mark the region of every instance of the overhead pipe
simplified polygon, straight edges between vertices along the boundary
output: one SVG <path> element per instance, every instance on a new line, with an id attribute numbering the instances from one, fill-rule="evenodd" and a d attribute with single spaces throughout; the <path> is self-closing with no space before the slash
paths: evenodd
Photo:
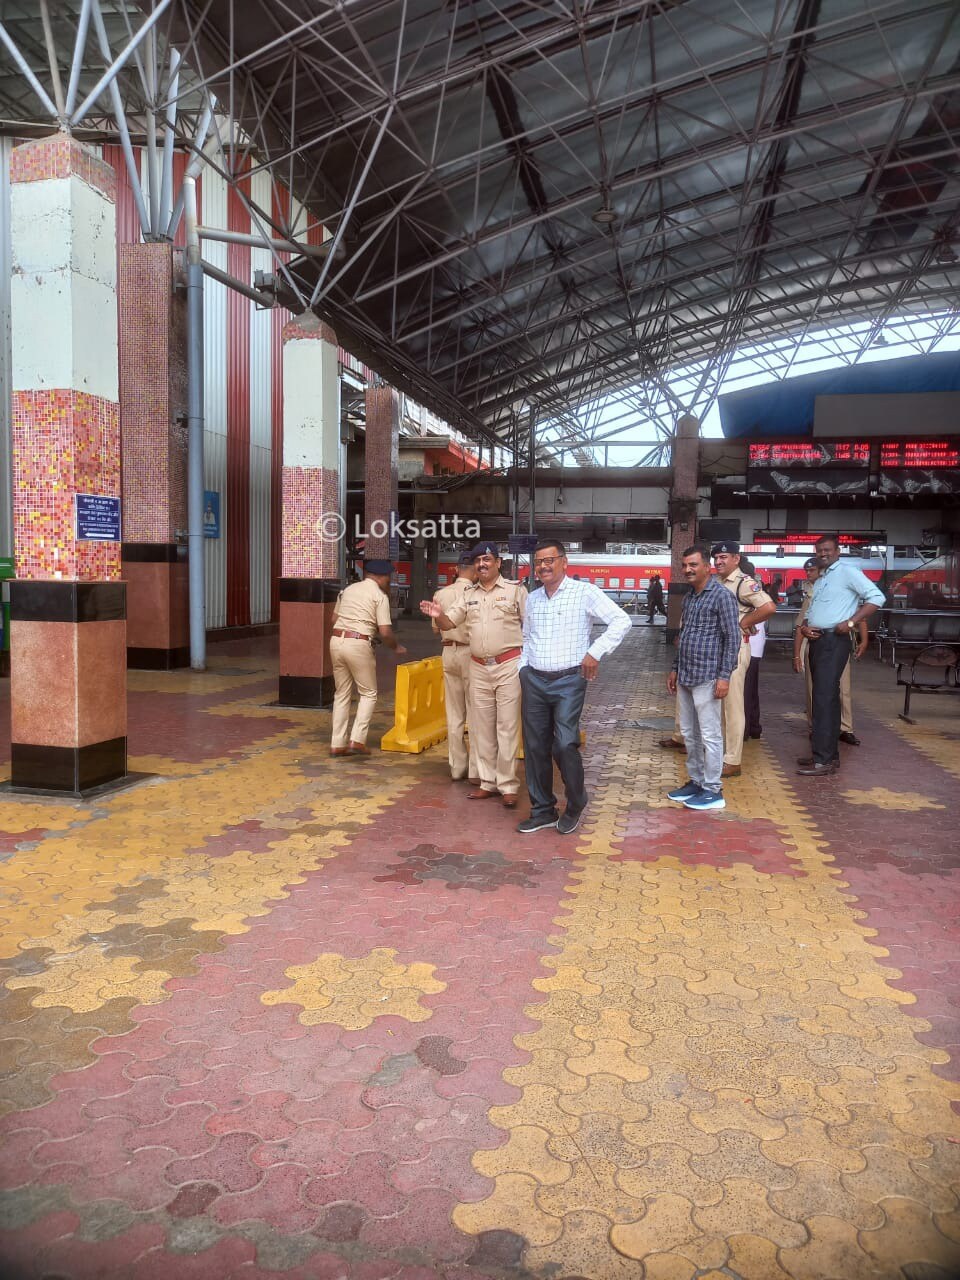
<path id="1" fill-rule="evenodd" d="M 329 240 L 319 245 L 305 245 L 296 241 L 285 239 L 271 239 L 263 236 L 226 230 L 200 225 L 198 232 L 201 239 L 260 248 L 269 248 L 279 252 L 286 252 L 309 257 L 322 258 L 328 256 L 333 241 Z"/>
<path id="2" fill-rule="evenodd" d="M 184 180 L 184 200 L 186 220 L 187 293 L 188 471 L 188 535 L 190 661 L 192 669 L 203 671 L 206 667 L 204 505 L 204 391 L 203 274 L 197 216 L 196 180 L 191 177 Z"/>

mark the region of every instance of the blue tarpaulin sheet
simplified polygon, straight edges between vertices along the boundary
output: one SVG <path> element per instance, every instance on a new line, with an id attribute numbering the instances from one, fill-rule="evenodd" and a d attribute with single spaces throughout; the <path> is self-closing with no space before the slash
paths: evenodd
<path id="1" fill-rule="evenodd" d="M 960 352 L 948 352 L 844 367 L 750 388 L 720 396 L 718 402 L 723 433 L 726 438 L 775 436 L 779 437 L 812 435 L 816 397 L 827 395 L 898 394 L 960 391 Z"/>

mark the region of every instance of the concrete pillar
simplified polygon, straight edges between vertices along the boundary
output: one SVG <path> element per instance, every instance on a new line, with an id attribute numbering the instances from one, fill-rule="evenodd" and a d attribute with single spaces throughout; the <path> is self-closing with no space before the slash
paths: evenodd
<path id="1" fill-rule="evenodd" d="M 182 253 L 169 244 L 123 244 L 119 251 L 119 374 L 123 507 L 124 515 L 122 563 L 127 589 L 127 663 L 130 668 L 165 669 L 189 666 L 189 589 L 187 556 L 186 293 Z"/>
<path id="2" fill-rule="evenodd" d="M 400 396 L 396 390 L 386 385 L 371 385 L 366 388 L 365 399 L 364 495 L 364 528 L 367 533 L 364 553 L 366 558 L 389 558 L 391 550 L 389 532 L 377 537 L 371 533 L 377 523 L 389 525 L 391 512 L 397 511 L 400 419 Z"/>
<path id="3" fill-rule="evenodd" d="M 17 577 L 11 588 L 11 786 L 77 794 L 122 778 L 126 774 L 125 593 L 121 580 L 119 531 L 110 528 L 109 509 L 99 529 L 78 520 L 78 494 L 119 502 L 120 494 L 114 171 L 85 147 L 63 134 L 18 146 L 11 156 L 13 473 L 14 481 L 14 542 Z"/>
<path id="4" fill-rule="evenodd" d="M 337 337 L 331 328 L 308 312 L 283 328 L 283 409 L 282 550 L 279 598 L 280 665 L 279 702 L 295 706 L 324 706 L 333 703 L 333 677 L 329 654 L 329 639 L 335 602 L 339 591 L 339 560 L 344 528 L 340 507 L 340 399 Z"/>
<path id="5" fill-rule="evenodd" d="M 671 581 L 668 587 L 667 639 L 671 640 L 679 629 L 682 600 L 688 588 L 682 577 L 681 560 L 683 550 L 696 540 L 699 467 L 699 421 L 691 415 L 685 415 L 679 419 L 672 454 L 673 481 L 669 509 L 671 556 Z"/>

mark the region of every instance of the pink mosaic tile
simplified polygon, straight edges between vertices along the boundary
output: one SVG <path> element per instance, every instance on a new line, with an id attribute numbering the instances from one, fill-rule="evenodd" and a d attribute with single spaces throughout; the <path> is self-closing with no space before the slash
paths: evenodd
<path id="1" fill-rule="evenodd" d="M 337 578 L 339 565 L 338 544 L 340 534 L 339 507 L 339 480 L 336 470 L 320 468 L 285 466 L 282 471 L 282 577 Z"/>
<path id="2" fill-rule="evenodd" d="M 186 471 L 187 467 L 187 428 L 183 417 L 186 407 L 186 310 L 184 297 L 173 288 L 182 269 L 182 252 L 163 244 L 127 244 L 119 246 L 119 335 L 120 420 L 122 437 L 124 542 L 170 543 L 187 527 Z"/>
<path id="3" fill-rule="evenodd" d="M 15 391 L 13 395 L 13 505 L 16 569 L 18 578 L 47 579 L 107 580 L 120 578 L 120 544 L 112 542 L 77 542 L 75 535 L 75 493 L 80 492 L 116 496 L 120 495 L 120 469 L 118 407 L 115 403 L 83 392 L 64 390 L 45 391 Z"/>
<path id="4" fill-rule="evenodd" d="M 15 183 L 34 182 L 76 176 L 92 187 L 100 191 L 112 202 L 116 202 L 116 176 L 113 168 L 82 144 L 64 133 L 31 141 L 14 148 L 10 163 L 10 182 Z"/>

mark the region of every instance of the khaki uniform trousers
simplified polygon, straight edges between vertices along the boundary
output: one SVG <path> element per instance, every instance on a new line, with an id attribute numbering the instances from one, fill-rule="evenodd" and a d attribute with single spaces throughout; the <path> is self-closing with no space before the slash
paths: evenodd
<path id="1" fill-rule="evenodd" d="M 490 791 L 498 790 L 505 795 L 516 794 L 520 788 L 516 759 L 520 735 L 521 713 L 521 690 L 518 673 L 520 661 L 518 657 L 501 664 L 479 665 L 471 660 L 470 692 L 471 710 L 471 725 L 476 741 L 477 766 L 482 789 Z"/>
<path id="2" fill-rule="evenodd" d="M 841 732 L 848 733 L 853 733 L 851 672 L 852 659 L 846 665 L 840 681 L 841 717 Z M 812 675 L 809 662 L 807 660 L 808 639 L 804 638 L 801 645 L 801 661 L 803 665 L 806 689 L 806 707 L 808 724 L 812 725 Z"/>
<path id="3" fill-rule="evenodd" d="M 479 778 L 475 733 L 472 728 L 469 701 L 471 667 L 475 670 L 480 670 L 471 660 L 468 645 L 447 645 L 442 648 L 441 655 L 443 673 L 448 745 L 448 758 L 452 778 L 456 780 L 468 777 L 474 779 Z M 469 753 L 463 737 L 465 728 L 469 734 Z"/>
<path id="4" fill-rule="evenodd" d="M 332 735 L 331 746 L 335 748 L 346 747 L 350 741 L 365 743 L 377 698 L 376 663 L 372 645 L 368 641 L 331 636 L 330 649 L 335 685 L 335 693 L 332 718 Z M 354 685 L 360 696 L 352 731 L 348 733 L 350 710 Z"/>
<path id="5" fill-rule="evenodd" d="M 724 764 L 741 765 L 745 725 L 744 700 L 744 684 L 750 661 L 750 647 L 748 643 L 741 641 L 738 664 L 731 674 L 727 696 L 721 702 L 724 743 Z"/>

